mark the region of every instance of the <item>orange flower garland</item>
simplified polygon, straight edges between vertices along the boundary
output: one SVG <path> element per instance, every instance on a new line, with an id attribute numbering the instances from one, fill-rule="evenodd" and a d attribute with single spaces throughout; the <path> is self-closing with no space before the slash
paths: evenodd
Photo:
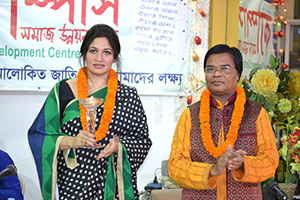
<path id="1" fill-rule="evenodd" d="M 100 124 L 96 132 L 95 131 L 96 137 L 96 141 L 99 141 L 106 137 L 109 127 L 110 122 L 111 124 L 112 117 L 114 110 L 114 108 L 116 93 L 118 89 L 118 80 L 117 73 L 112 69 L 110 69 L 109 75 L 107 83 L 107 91 L 106 100 L 104 104 L 104 109 L 100 122 Z M 77 87 L 79 99 L 83 99 L 88 97 L 88 90 L 86 72 L 86 67 L 79 69 L 79 71 L 77 77 Z M 87 125 L 86 113 L 86 109 L 83 105 L 79 104 L 80 110 L 80 117 L 83 128 L 83 130 L 88 130 Z"/>
<path id="2" fill-rule="evenodd" d="M 202 93 L 201 97 L 201 101 L 199 117 L 201 125 L 200 126 L 201 130 L 201 134 L 204 146 L 209 153 L 216 158 L 218 158 L 221 154 L 225 152 L 229 144 L 233 147 L 237 137 L 240 123 L 241 123 L 244 111 L 244 105 L 246 101 L 246 98 L 244 90 L 242 87 L 236 87 L 237 96 L 236 100 L 234 104 L 234 108 L 232 116 L 231 123 L 227 137 L 223 145 L 219 147 L 215 147 L 214 143 L 212 139 L 212 135 L 210 127 L 210 93 L 208 89 L 207 89 Z"/>

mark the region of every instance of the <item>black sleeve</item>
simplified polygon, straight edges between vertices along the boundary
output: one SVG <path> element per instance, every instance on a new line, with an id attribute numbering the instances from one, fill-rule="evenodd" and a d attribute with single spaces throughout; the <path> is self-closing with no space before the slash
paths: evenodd
<path id="1" fill-rule="evenodd" d="M 69 85 L 66 81 L 62 81 L 60 84 L 59 89 L 60 108 L 60 121 L 62 121 L 64 111 L 68 103 L 75 98 L 75 97 Z"/>

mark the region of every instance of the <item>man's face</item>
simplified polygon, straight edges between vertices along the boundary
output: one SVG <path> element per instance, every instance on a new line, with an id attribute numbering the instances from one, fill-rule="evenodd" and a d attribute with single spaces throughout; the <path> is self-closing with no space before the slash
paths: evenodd
<path id="1" fill-rule="evenodd" d="M 236 68 L 232 55 L 228 53 L 222 53 L 218 54 L 213 54 L 208 57 L 206 65 L 206 69 L 205 75 L 207 86 L 212 95 L 216 97 L 217 96 L 225 98 L 229 98 L 235 91 L 237 84 L 238 79 L 239 81 L 239 75 L 237 71 L 236 72 Z M 216 70 L 214 72 L 214 69 L 218 69 Z M 210 71 L 207 70 L 209 68 Z"/>

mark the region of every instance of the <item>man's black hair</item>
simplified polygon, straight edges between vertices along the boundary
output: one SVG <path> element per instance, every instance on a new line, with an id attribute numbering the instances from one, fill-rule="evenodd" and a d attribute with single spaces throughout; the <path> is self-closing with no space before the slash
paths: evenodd
<path id="1" fill-rule="evenodd" d="M 224 44 L 218 44 L 209 49 L 205 56 L 204 61 L 204 69 L 205 69 L 207 64 L 207 60 L 209 57 L 209 56 L 213 54 L 228 53 L 232 55 L 235 65 L 236 69 L 239 74 L 239 79 L 241 75 L 243 70 L 243 60 L 242 55 L 239 49 L 234 47 L 229 47 L 228 45 Z"/>

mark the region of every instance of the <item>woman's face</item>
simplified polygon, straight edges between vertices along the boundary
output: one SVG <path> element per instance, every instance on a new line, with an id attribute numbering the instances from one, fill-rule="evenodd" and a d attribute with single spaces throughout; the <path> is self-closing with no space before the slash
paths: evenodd
<path id="1" fill-rule="evenodd" d="M 88 50 L 86 54 L 86 61 L 88 72 L 89 73 L 98 76 L 108 76 L 110 70 L 112 65 L 115 61 L 114 56 L 114 52 L 107 39 L 108 38 L 102 37 L 98 37 L 100 38 L 95 38 L 91 44 L 89 46 Z"/>

